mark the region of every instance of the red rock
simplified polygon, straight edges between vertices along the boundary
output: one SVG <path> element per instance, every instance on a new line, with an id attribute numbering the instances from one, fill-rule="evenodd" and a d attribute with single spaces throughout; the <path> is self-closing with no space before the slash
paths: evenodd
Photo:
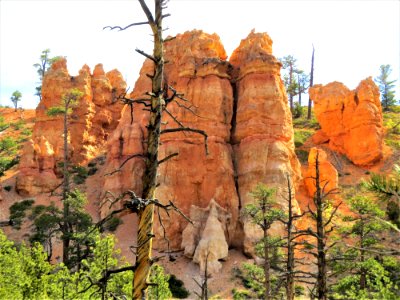
<path id="1" fill-rule="evenodd" d="M 300 165 L 294 151 L 294 146 L 292 120 L 283 83 L 280 76 L 281 63 L 272 54 L 272 41 L 266 33 L 257 33 L 253 31 L 249 35 L 231 55 L 230 61 L 237 70 L 237 79 L 236 86 L 238 98 L 237 100 L 236 125 L 233 136 L 235 155 L 235 163 L 238 180 L 239 193 L 242 207 L 255 201 L 250 193 L 258 183 L 264 183 L 268 186 L 284 190 L 287 185 L 286 175 L 289 174 L 296 187 L 301 176 Z M 262 235 L 261 231 L 247 220 L 241 220 L 244 224 L 244 251 L 254 255 L 254 242 L 260 239 Z M 288 207 L 283 193 L 278 193 L 278 202 L 283 208 Z M 276 228 L 277 233 L 281 230 Z"/>
<path id="2" fill-rule="evenodd" d="M 323 144 L 329 142 L 329 137 L 321 130 L 319 130 L 315 132 L 315 133 L 312 137 L 312 142 L 317 145 Z"/>
<path id="3" fill-rule="evenodd" d="M 239 219 L 239 194 L 242 206 L 255 201 L 247 194 L 260 182 L 283 189 L 287 186 L 285 174 L 290 174 L 296 186 L 300 178 L 300 165 L 294 153 L 293 131 L 288 103 L 280 73 L 281 63 L 272 56 L 272 43 L 268 35 L 252 33 L 231 56 L 231 64 L 225 61 L 226 55 L 218 36 L 206 34 L 201 31 L 194 31 L 181 34 L 165 44 L 165 60 L 169 62 L 165 67 L 165 76 L 167 83 L 183 94 L 189 102 L 181 100 L 180 106 L 172 103 L 167 109 L 174 118 L 167 114 L 163 116 L 163 129 L 179 127 L 174 117 L 185 126 L 207 131 L 209 152 L 206 156 L 203 136 L 192 133 L 177 133 L 162 135 L 159 153 L 159 160 L 177 152 L 178 155 L 160 165 L 156 195 L 164 204 L 171 200 L 187 216 L 193 207 L 200 211 L 207 210 L 213 200 L 230 218 L 224 220 L 219 214 L 218 221 L 224 228 L 226 245 L 242 246 L 245 238 L 245 246 L 250 254 L 258 231 L 251 228 L 247 221 L 244 226 L 244 238 Z M 129 107 L 124 108 L 120 124 L 109 139 L 106 173 L 114 173 L 105 177 L 104 189 L 116 194 L 127 189 L 133 190 L 140 195 L 142 190 L 141 178 L 144 166 L 142 155 L 146 146 L 144 142 L 147 136 L 148 112 L 142 110 L 141 106 L 135 105 L 132 114 Z M 195 249 L 205 249 L 201 242 L 201 231 L 192 230 L 184 219 L 174 214 L 169 218 L 161 214 L 171 248 L 185 248 L 190 255 L 195 255 Z M 147 74 L 153 73 L 153 63 L 147 59 L 143 65 L 133 91 L 130 95 L 131 99 L 146 98 L 146 92 L 151 91 L 151 82 Z M 237 89 L 237 103 L 236 120 L 232 123 L 234 105 L 234 88 Z M 162 227 L 156 224 L 154 233 L 159 237 L 164 235 Z M 103 217 L 111 209 L 104 205 L 101 210 Z M 155 246 L 166 247 L 162 239 L 158 239 Z M 121 172 L 112 172 L 126 162 Z M 221 248 L 222 242 L 214 249 L 217 254 Z M 282 208 L 287 202 L 280 197 Z M 277 233 L 282 233 L 282 228 L 275 228 Z M 184 109 L 182 105 L 189 106 L 190 110 Z M 231 150 L 234 143 L 235 151 Z"/>
<path id="4" fill-rule="evenodd" d="M 379 96 L 379 90 L 371 78 L 367 78 L 361 82 L 355 90 L 351 91 L 345 86 L 338 82 L 329 83 L 325 86 L 320 85 L 316 85 L 309 89 L 310 96 L 314 102 L 314 111 L 323 131 L 329 138 L 329 147 L 333 150 L 345 154 L 355 165 L 370 165 L 380 160 L 383 155 L 383 136 L 382 111 Z"/>
<path id="5" fill-rule="evenodd" d="M 330 162 L 325 151 L 321 149 L 315 147 L 310 150 L 308 160 L 308 167 L 304 179 L 305 185 L 309 196 L 313 197 L 316 191 L 315 179 L 316 175 L 316 157 L 318 153 L 319 172 L 320 178 L 320 184 L 321 188 L 325 186 L 324 191 L 327 192 L 332 191 L 338 188 L 338 173 L 336 169 Z"/>
<path id="6" fill-rule="evenodd" d="M 55 106 L 60 106 L 62 97 L 70 90 L 75 88 L 81 91 L 83 95 L 74 109 L 70 117 L 69 136 L 69 150 L 70 159 L 73 164 L 82 164 L 96 156 L 110 133 L 117 126 L 122 104 L 116 101 L 116 95 L 123 93 L 126 86 L 119 72 L 115 70 L 105 74 L 101 65 L 96 65 L 93 77 L 88 66 L 84 65 L 77 76 L 73 77 L 69 75 L 65 58 L 61 58 L 55 62 L 43 78 L 42 89 L 42 98 L 36 110 L 36 121 L 32 135 L 32 141 L 26 145 L 20 165 L 20 173 L 17 179 L 17 191 L 27 195 L 31 195 L 51 191 L 57 184 L 56 175 L 61 173 L 57 168 L 57 163 L 63 160 L 63 123 L 62 116 L 51 117 L 47 115 L 48 109 Z M 42 148 L 44 139 L 48 145 L 49 151 L 36 151 L 37 147 Z M 46 169 L 46 177 L 42 174 Z"/>

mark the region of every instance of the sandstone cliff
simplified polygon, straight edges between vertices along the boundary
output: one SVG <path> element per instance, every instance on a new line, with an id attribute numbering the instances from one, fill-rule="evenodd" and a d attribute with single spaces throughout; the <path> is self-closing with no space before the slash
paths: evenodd
<path id="1" fill-rule="evenodd" d="M 88 66 L 84 65 L 77 76 L 71 76 L 68 72 L 65 57 L 55 61 L 43 79 L 42 88 L 42 98 L 36 110 L 36 122 L 33 130 L 32 139 L 26 144 L 20 164 L 20 172 L 17 178 L 16 189 L 21 195 L 33 195 L 50 191 L 58 185 L 60 173 L 57 166 L 58 162 L 62 161 L 63 151 L 63 122 L 61 116 L 52 117 L 47 115 L 48 109 L 55 106 L 60 106 L 62 97 L 70 90 L 75 88 L 82 92 L 82 97 L 70 116 L 69 153 L 72 164 L 78 164 L 83 163 L 97 155 L 98 151 L 107 139 L 108 135 L 113 131 L 118 123 L 122 106 L 115 96 L 124 93 L 126 85 L 118 71 L 114 70 L 105 74 L 101 64 L 97 65 L 92 76 Z"/>
<path id="2" fill-rule="evenodd" d="M 355 90 L 351 91 L 341 83 L 337 82 L 333 82 L 324 86 L 320 85 L 316 85 L 309 89 L 310 98 L 314 101 L 314 108 L 315 114 L 321 126 L 321 131 L 314 140 L 324 142 L 329 140 L 329 147 L 333 150 L 346 155 L 355 165 L 370 165 L 378 161 L 382 158 L 383 136 L 382 113 L 381 105 L 379 97 L 379 90 L 371 78 L 367 78 L 361 82 Z"/>
<path id="3" fill-rule="evenodd" d="M 241 41 L 240 45 L 232 54 L 230 61 L 236 70 L 236 80 L 235 84 L 237 93 L 236 125 L 233 132 L 233 140 L 235 152 L 235 163 L 238 181 L 238 191 L 242 207 L 255 201 L 249 193 L 261 182 L 269 186 L 278 188 L 277 201 L 284 211 L 287 206 L 285 198 L 288 174 L 296 186 L 301 175 L 299 162 L 294 151 L 292 120 L 285 89 L 280 76 L 281 63 L 272 54 L 272 41 L 267 34 L 251 32 L 247 38 Z M 244 233 L 244 250 L 248 253 L 252 252 L 254 242 L 261 238 L 261 232 L 250 222 L 243 219 Z"/>
<path id="4" fill-rule="evenodd" d="M 252 253 L 253 243 L 260 233 L 245 221 L 244 228 L 240 216 L 240 208 L 254 200 L 248 194 L 260 181 L 282 189 L 287 186 L 286 174 L 291 175 L 293 182 L 297 183 L 300 177 L 299 163 L 294 153 L 293 130 L 284 87 L 280 77 L 281 64 L 272 56 L 272 42 L 267 34 L 251 33 L 235 51 L 229 62 L 218 36 L 195 30 L 181 34 L 165 44 L 165 58 L 168 63 L 165 69 L 166 81 L 189 100 L 167 106 L 170 114 L 164 114 L 164 128 L 180 127 L 180 123 L 185 126 L 205 130 L 208 135 L 208 156 L 205 150 L 203 136 L 189 133 L 175 133 L 162 136 L 159 154 L 160 159 L 177 152 L 175 157 L 160 165 L 157 198 L 164 202 L 171 200 L 187 215 L 196 221 L 193 226 L 175 214 L 172 218 L 162 217 L 172 247 L 185 249 L 186 255 L 191 256 L 203 266 L 205 253 L 209 251 L 214 272 L 219 270 L 218 259 L 223 258 L 229 245 L 242 246 L 244 237 L 247 252 Z M 140 195 L 142 187 L 141 181 L 144 165 L 141 155 L 145 148 L 146 128 L 148 113 L 142 110 L 142 106 L 135 106 L 132 115 L 129 107 L 125 107 L 121 121 L 108 143 L 108 153 L 105 173 L 113 173 L 105 177 L 104 189 L 117 193 L 130 188 Z M 153 63 L 146 59 L 130 97 L 135 99 L 144 97 L 151 88 L 151 82 L 147 75 L 152 73 Z M 105 204 L 100 212 L 104 215 L 110 210 Z M 279 200 L 283 209 L 286 204 L 282 196 Z M 156 232 L 162 236 L 161 227 L 156 227 Z M 214 224 L 218 230 L 211 230 L 209 224 Z M 123 165 L 121 172 L 112 172 Z M 164 247 L 163 242 L 159 240 L 158 245 Z M 210 237 L 211 231 L 216 236 Z"/>

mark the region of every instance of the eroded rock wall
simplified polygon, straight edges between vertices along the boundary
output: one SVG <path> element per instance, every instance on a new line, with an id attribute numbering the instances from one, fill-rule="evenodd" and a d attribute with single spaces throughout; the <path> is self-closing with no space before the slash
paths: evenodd
<path id="1" fill-rule="evenodd" d="M 321 126 L 322 133 L 318 135 L 327 137 L 321 141 L 329 140 L 329 147 L 333 150 L 346 155 L 354 164 L 362 166 L 370 165 L 380 160 L 383 155 L 383 136 L 382 113 L 379 90 L 371 77 L 361 81 L 358 87 L 354 90 L 350 90 L 346 86 L 339 82 L 333 82 L 326 85 L 315 85 L 309 89 L 310 96 L 314 103 L 314 112 Z"/>
<path id="2" fill-rule="evenodd" d="M 236 70 L 235 79 L 237 94 L 236 127 L 233 132 L 232 141 L 234 145 L 234 153 L 238 184 L 238 191 L 242 208 L 248 204 L 255 202 L 250 193 L 258 183 L 263 183 L 270 187 L 278 188 L 277 201 L 284 211 L 287 207 L 285 193 L 287 185 L 287 174 L 290 178 L 295 187 L 300 179 L 300 165 L 294 151 L 293 131 L 291 115 L 284 86 L 280 76 L 281 63 L 272 54 L 272 41 L 267 34 L 251 32 L 247 38 L 242 40 L 239 47 L 232 54 L 230 61 Z M 261 231 L 250 220 L 242 220 L 244 231 L 244 248 L 245 252 L 254 254 L 253 249 L 254 243 L 261 238 Z M 275 227 L 274 231 L 279 232 L 281 228 Z"/>
<path id="3" fill-rule="evenodd" d="M 165 80 L 187 99 L 168 105 L 168 112 L 163 117 L 163 128 L 176 128 L 182 125 L 203 130 L 208 134 L 208 155 L 205 150 L 203 136 L 192 133 L 175 133 L 162 135 L 159 153 L 159 160 L 174 153 L 179 154 L 159 166 L 159 185 L 156 193 L 158 198 L 165 203 L 171 200 L 188 216 L 195 211 L 203 211 L 195 231 L 182 217 L 174 215 L 170 218 L 162 217 L 172 248 L 184 248 L 200 262 L 204 260 L 204 254 L 209 250 L 216 261 L 224 255 L 227 245 L 242 246 L 244 238 L 247 252 L 252 253 L 253 243 L 261 232 L 245 223 L 243 234 L 239 209 L 255 200 L 248 194 L 260 182 L 283 189 L 287 186 L 286 174 L 290 175 L 293 182 L 297 183 L 300 177 L 299 163 L 294 153 L 293 131 L 287 99 L 280 75 L 281 64 L 272 56 L 272 42 L 267 34 L 251 33 L 235 51 L 229 62 L 218 36 L 195 30 L 181 34 L 165 44 L 165 58 L 168 63 L 165 68 Z M 130 107 L 125 107 L 121 121 L 109 141 L 106 173 L 104 189 L 117 193 L 130 188 L 141 195 L 144 163 L 142 155 L 146 146 L 146 125 L 148 121 L 148 112 L 142 110 L 142 106 L 136 105 L 131 113 Z M 147 75 L 153 73 L 153 63 L 146 59 L 130 98 L 135 99 L 144 98 L 151 89 L 151 81 Z M 212 237 L 202 237 L 202 232 L 212 232 L 207 224 L 209 218 L 209 224 L 218 224 L 218 245 L 207 249 L 206 245 Z M 109 210 L 108 206 L 102 206 L 101 213 L 105 216 Z M 163 236 L 161 228 L 156 226 L 156 236 Z M 124 165 L 120 172 L 114 172 L 120 165 Z M 280 201 L 283 209 L 286 203 L 282 197 Z M 164 248 L 163 241 L 159 240 L 158 245 Z"/>
<path id="4" fill-rule="evenodd" d="M 120 117 L 122 105 L 115 97 L 125 91 L 126 85 L 117 69 L 105 74 L 101 64 L 97 65 L 92 76 L 88 66 L 84 65 L 77 76 L 71 76 L 68 72 L 66 58 L 61 58 L 55 62 L 43 78 L 42 87 L 42 98 L 36 110 L 36 120 L 31 139 L 25 146 L 20 164 L 20 171 L 17 179 L 16 188 L 19 193 L 25 195 L 33 195 L 48 192 L 55 188 L 59 183 L 60 170 L 56 165 L 63 160 L 63 116 L 49 116 L 47 113 L 50 107 L 62 106 L 62 97 L 72 89 L 77 89 L 83 93 L 78 104 L 73 109 L 69 119 L 69 156 L 72 164 L 81 164 L 94 157 L 107 139 L 108 135 L 114 130 Z"/>

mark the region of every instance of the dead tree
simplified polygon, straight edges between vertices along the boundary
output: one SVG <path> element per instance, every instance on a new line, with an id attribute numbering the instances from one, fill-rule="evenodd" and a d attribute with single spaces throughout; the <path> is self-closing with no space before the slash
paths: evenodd
<path id="1" fill-rule="evenodd" d="M 134 26 L 148 24 L 151 28 L 154 41 L 152 56 L 138 49 L 136 51 L 152 61 L 154 64 L 154 74 L 148 74 L 152 81 L 152 91 L 147 93 L 148 98 L 140 99 L 128 99 L 124 96 L 122 100 L 131 107 L 132 114 L 134 104 L 143 105 L 149 112 L 149 122 L 147 126 L 148 134 L 145 153 L 142 155 L 145 161 L 145 171 L 142 179 L 143 185 L 142 199 L 146 205 L 137 206 L 137 199 L 131 199 L 125 204 L 125 208 L 138 215 L 139 223 L 138 228 L 136 261 L 134 278 L 133 283 L 133 299 L 145 298 L 148 285 L 148 279 L 152 262 L 151 254 L 153 234 L 154 204 L 154 196 L 157 185 L 157 173 L 159 165 L 172 157 L 177 155 L 177 152 L 158 161 L 158 153 L 161 135 L 170 133 L 187 131 L 203 135 L 205 139 L 207 154 L 207 134 L 201 130 L 186 127 L 173 116 L 167 109 L 167 105 L 178 99 L 184 101 L 188 101 L 165 81 L 164 72 L 164 54 L 163 52 L 164 40 L 162 36 L 163 30 L 162 20 L 170 15 L 162 13 L 165 8 L 168 0 L 154 0 L 155 6 L 155 12 L 154 17 L 144 0 L 138 0 L 148 20 L 143 22 L 133 23 L 125 27 L 116 26 L 112 27 L 108 26 L 104 28 L 124 30 Z M 177 128 L 170 128 L 162 130 L 161 125 L 162 116 L 164 112 L 171 116 L 178 126 Z M 182 104 L 180 106 L 184 108 L 191 109 Z M 133 121 L 133 116 L 131 113 L 131 121 Z"/>
<path id="2" fill-rule="evenodd" d="M 312 208 L 308 205 L 307 213 L 310 214 L 312 222 L 313 228 L 309 227 L 307 230 L 303 230 L 301 233 L 315 239 L 314 243 L 305 242 L 305 252 L 316 258 L 317 273 L 307 273 L 316 280 L 315 295 L 318 299 L 323 300 L 328 299 L 327 279 L 328 278 L 327 257 L 329 251 L 337 242 L 329 243 L 329 234 L 332 233 L 335 228 L 333 221 L 338 209 L 342 203 L 331 205 L 328 198 L 331 195 L 338 193 L 337 189 L 326 191 L 328 181 L 322 182 L 320 177 L 319 162 L 319 152 L 317 152 L 315 160 L 315 177 L 311 177 L 315 182 L 316 190 L 313 199 L 314 208 Z"/>
<path id="3" fill-rule="evenodd" d="M 313 47 L 311 62 L 311 66 L 310 79 L 309 87 L 311 87 L 313 86 L 314 70 L 314 51 L 315 53 L 314 44 Z M 308 108 L 308 110 L 307 119 L 311 119 L 312 101 L 309 95 Z"/>
<path id="4" fill-rule="evenodd" d="M 208 269 L 208 263 L 209 253 L 207 250 L 205 267 L 204 271 L 202 283 L 199 283 L 194 277 L 193 279 L 198 286 L 201 290 L 201 294 L 198 294 L 196 291 L 195 294 L 202 300 L 208 300 L 208 280 L 209 276 Z"/>
<path id="5" fill-rule="evenodd" d="M 286 296 L 288 300 L 293 300 L 295 291 L 295 281 L 299 281 L 309 283 L 307 280 L 309 276 L 301 271 L 296 270 L 296 264 L 306 264 L 301 262 L 295 258 L 295 251 L 302 243 L 298 241 L 301 236 L 305 235 L 305 232 L 299 231 L 295 224 L 299 219 L 303 218 L 306 212 L 297 215 L 294 211 L 294 205 L 293 203 L 295 199 L 293 191 L 294 191 L 290 178 L 289 174 L 287 174 L 287 197 L 285 197 L 288 203 L 288 209 L 287 214 L 285 218 L 279 220 L 284 224 L 286 231 L 286 235 L 283 239 L 285 240 L 283 248 L 286 248 L 286 258 L 284 262 L 286 266 L 283 272 L 283 277 L 286 282 Z"/>

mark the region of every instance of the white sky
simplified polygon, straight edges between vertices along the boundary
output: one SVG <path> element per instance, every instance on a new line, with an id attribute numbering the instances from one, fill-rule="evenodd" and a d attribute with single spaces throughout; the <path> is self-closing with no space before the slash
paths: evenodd
<path id="1" fill-rule="evenodd" d="M 380 64 L 389 64 L 394 68 L 390 79 L 400 79 L 400 0 L 356 1 L 321 1 L 223 0 L 171 0 L 166 11 L 172 14 L 163 24 L 169 28 L 165 35 L 174 35 L 188 30 L 199 29 L 209 33 L 218 33 L 229 56 L 254 27 L 257 32 L 267 32 L 274 41 L 273 50 L 276 57 L 292 54 L 297 58 L 299 67 L 309 73 L 312 44 L 316 47 L 314 83 L 327 83 L 333 81 L 341 81 L 353 90 L 361 80 L 369 76 L 377 77 Z M 151 52 L 151 41 L 150 30 L 147 25 L 132 28 L 122 32 L 102 30 L 105 25 L 127 25 L 134 22 L 145 21 L 145 17 L 137 1 L 133 0 L 117 1 L 74 0 L 64 1 L 60 0 L 46 1 L 0 0 L 0 105 L 11 105 L 10 97 L 17 88 L 22 92 L 22 106 L 32 108 L 37 107 L 38 99 L 34 94 L 38 79 L 36 71 L 32 65 L 38 61 L 42 50 L 49 48 L 52 56 L 67 56 L 69 73 L 74 76 L 84 64 L 88 64 L 92 70 L 97 63 L 103 63 L 105 71 L 117 68 L 122 72 L 129 86 L 133 87 L 144 58 L 135 52 L 135 47 Z M 396 98 L 400 99 L 399 81 L 396 81 Z M 153 6 L 152 1 L 148 1 L 149 6 Z"/>

